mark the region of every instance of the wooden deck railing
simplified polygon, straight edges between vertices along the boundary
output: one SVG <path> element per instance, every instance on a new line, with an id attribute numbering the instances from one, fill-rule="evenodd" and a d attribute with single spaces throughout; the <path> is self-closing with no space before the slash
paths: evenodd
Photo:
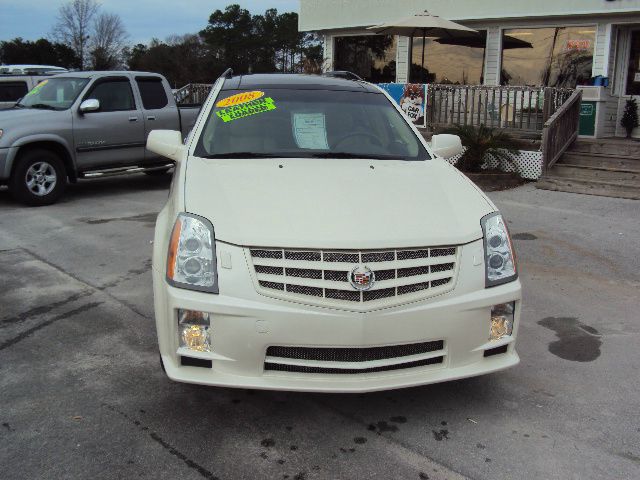
<path id="1" fill-rule="evenodd" d="M 212 85 L 208 84 L 197 84 L 189 84 L 182 87 L 174 92 L 174 96 L 178 105 L 201 105 L 206 99 L 211 89 Z"/>
<path id="2" fill-rule="evenodd" d="M 554 164 L 577 137 L 578 133 L 580 113 L 582 94 L 582 90 L 575 90 L 569 98 L 545 123 L 543 128 L 541 149 L 543 154 L 543 174 Z"/>
<path id="3" fill-rule="evenodd" d="M 427 89 L 428 104 L 427 123 L 430 128 L 444 128 L 460 125 L 478 126 L 482 124 L 488 127 L 535 133 L 540 134 L 545 123 L 570 96 L 574 90 L 554 88 L 518 86 L 480 86 L 428 84 Z"/>

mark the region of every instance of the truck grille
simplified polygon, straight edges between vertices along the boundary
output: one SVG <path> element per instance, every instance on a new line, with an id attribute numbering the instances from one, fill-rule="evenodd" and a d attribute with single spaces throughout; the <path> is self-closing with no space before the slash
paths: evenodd
<path id="1" fill-rule="evenodd" d="M 265 295 L 286 299 L 298 299 L 311 304 L 361 310 L 383 307 L 414 301 L 446 293 L 454 288 L 457 273 L 459 248 L 454 246 L 375 251 L 338 251 L 249 248 L 247 252 L 254 269 L 258 291 Z M 368 267 L 374 274 L 375 282 L 369 290 L 359 291 L 350 284 L 349 277 L 352 269 L 358 265 Z"/>
<path id="2" fill-rule="evenodd" d="M 349 347 L 305 347 L 283 346 L 270 346 L 267 351 L 264 367 L 265 371 L 273 371 L 315 374 L 363 374 L 412 368 L 443 363 L 445 354 L 443 340 L 432 341 L 412 344 L 357 348 Z M 343 362 L 349 364 L 341 366 L 334 363 L 322 363 L 324 362 Z"/>

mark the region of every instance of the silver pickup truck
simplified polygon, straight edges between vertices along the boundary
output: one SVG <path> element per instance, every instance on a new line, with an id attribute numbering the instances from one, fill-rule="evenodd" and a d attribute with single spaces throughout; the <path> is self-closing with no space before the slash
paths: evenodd
<path id="1" fill-rule="evenodd" d="M 30 91 L 11 109 L 0 111 L 0 184 L 7 184 L 16 199 L 30 205 L 46 205 L 55 202 L 63 192 L 68 182 L 75 182 L 80 178 L 89 178 L 136 172 L 164 173 L 173 166 L 145 148 L 146 139 L 150 131 L 156 129 L 181 130 L 184 138 L 192 128 L 200 106 L 178 107 L 168 83 L 161 75 L 143 72 L 74 72 L 54 76 L 41 82 Z"/>

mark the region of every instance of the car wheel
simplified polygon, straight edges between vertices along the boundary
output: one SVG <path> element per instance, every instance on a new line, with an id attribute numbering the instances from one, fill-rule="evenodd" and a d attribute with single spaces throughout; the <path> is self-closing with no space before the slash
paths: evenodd
<path id="1" fill-rule="evenodd" d="M 35 206 L 49 205 L 57 201 L 66 187 L 67 179 L 65 168 L 63 163 L 59 156 L 53 152 L 41 148 L 28 151 L 19 157 L 18 162 L 15 168 L 10 181 L 10 190 L 15 199 L 28 205 Z"/>

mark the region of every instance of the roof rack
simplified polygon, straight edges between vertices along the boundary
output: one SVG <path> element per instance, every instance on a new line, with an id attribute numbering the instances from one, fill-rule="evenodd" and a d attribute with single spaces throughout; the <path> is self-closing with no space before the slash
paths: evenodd
<path id="1" fill-rule="evenodd" d="M 322 76 L 329 77 L 340 78 L 349 80 L 360 81 L 365 81 L 361 77 L 356 74 L 352 72 L 346 71 L 331 71 L 327 72 L 323 72 Z"/>
<path id="2" fill-rule="evenodd" d="M 232 78 L 233 74 L 233 72 L 232 68 L 228 68 L 221 74 L 219 78 L 225 78 L 229 79 Z"/>

